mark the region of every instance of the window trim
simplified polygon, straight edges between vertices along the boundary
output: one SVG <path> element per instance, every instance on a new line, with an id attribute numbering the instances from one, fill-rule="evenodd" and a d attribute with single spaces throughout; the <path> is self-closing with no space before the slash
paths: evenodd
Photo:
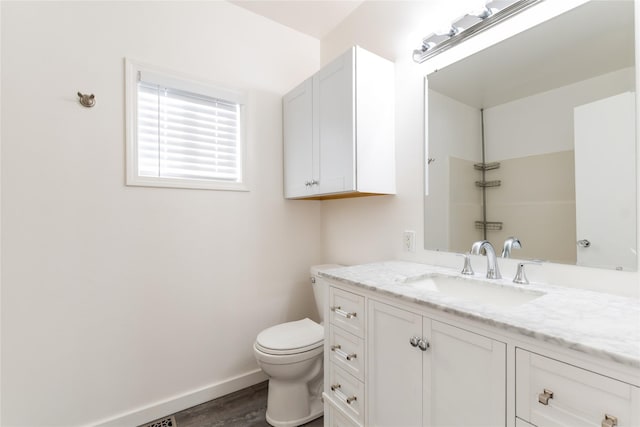
<path id="1" fill-rule="evenodd" d="M 247 96 L 244 92 L 233 89 L 223 88 L 199 79 L 184 74 L 125 58 L 125 94 L 126 134 L 126 186 L 133 186 L 196 189 L 231 191 L 249 191 L 247 174 L 246 102 Z M 137 131 L 138 127 L 137 116 L 138 107 L 137 102 L 137 86 L 139 73 L 150 76 L 150 80 L 179 89 L 201 94 L 234 102 L 240 105 L 240 182 L 231 182 L 196 179 L 188 179 L 140 176 L 138 172 L 138 150 Z"/>

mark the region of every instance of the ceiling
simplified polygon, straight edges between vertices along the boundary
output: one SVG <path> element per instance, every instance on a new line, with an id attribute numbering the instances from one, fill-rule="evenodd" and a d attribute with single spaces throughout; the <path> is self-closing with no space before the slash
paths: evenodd
<path id="1" fill-rule="evenodd" d="M 231 3 L 298 31 L 318 39 L 321 39 L 331 31 L 358 7 L 362 4 L 365 0 L 229 0 Z"/>

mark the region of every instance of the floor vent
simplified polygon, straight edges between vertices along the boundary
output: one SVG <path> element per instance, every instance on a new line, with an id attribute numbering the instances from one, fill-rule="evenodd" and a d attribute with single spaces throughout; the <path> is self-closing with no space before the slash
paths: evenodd
<path id="1" fill-rule="evenodd" d="M 174 416 L 168 416 L 170 417 L 165 417 L 154 421 L 143 425 L 139 427 L 177 427 L 177 425 Z"/>

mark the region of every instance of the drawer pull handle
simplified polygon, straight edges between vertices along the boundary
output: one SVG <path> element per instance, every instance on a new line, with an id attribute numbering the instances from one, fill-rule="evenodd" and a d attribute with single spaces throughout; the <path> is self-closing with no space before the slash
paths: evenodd
<path id="1" fill-rule="evenodd" d="M 350 361 L 358 357 L 356 353 L 350 353 L 352 354 L 347 353 L 342 350 L 340 345 L 332 345 L 330 350 L 334 352 L 338 355 L 344 358 L 348 361 Z"/>
<path id="2" fill-rule="evenodd" d="M 611 415 L 605 414 L 605 417 L 601 424 L 602 427 L 613 427 L 618 425 L 618 421 L 617 417 Z"/>
<path id="3" fill-rule="evenodd" d="M 355 395 L 348 397 L 338 389 L 342 388 L 341 387 L 340 383 L 331 385 L 331 389 L 336 395 L 339 399 L 344 401 L 351 406 L 352 402 L 357 401 L 357 397 Z"/>
<path id="4" fill-rule="evenodd" d="M 544 388 L 544 392 L 538 395 L 538 402 L 544 405 L 548 405 L 548 401 L 553 398 L 553 391 Z"/>
<path id="5" fill-rule="evenodd" d="M 342 310 L 340 306 L 334 306 L 330 307 L 331 311 L 336 313 L 336 314 L 346 318 L 349 319 L 357 317 L 357 313 L 355 312 L 347 312 L 343 310 Z"/>

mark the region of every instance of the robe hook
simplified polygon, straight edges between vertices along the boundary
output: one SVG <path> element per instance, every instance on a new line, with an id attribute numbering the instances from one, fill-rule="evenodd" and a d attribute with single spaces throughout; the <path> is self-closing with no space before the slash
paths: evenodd
<path id="1" fill-rule="evenodd" d="M 94 106 L 96 101 L 95 100 L 95 95 L 93 94 L 83 94 L 79 92 L 76 94 L 78 95 L 80 104 L 84 106 L 85 107 L 90 108 Z"/>

